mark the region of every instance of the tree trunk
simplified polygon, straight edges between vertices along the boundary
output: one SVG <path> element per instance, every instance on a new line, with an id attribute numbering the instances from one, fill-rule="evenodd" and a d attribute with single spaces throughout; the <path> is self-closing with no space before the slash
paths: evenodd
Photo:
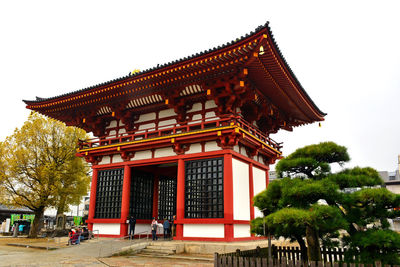
<path id="1" fill-rule="evenodd" d="M 63 214 L 65 211 L 65 204 L 66 200 L 65 197 L 62 197 L 57 208 L 57 212 L 56 217 L 57 223 L 56 221 L 57 228 L 63 229 L 64 231 L 65 227 L 65 219 L 62 220 L 62 224 L 61 227 L 58 223 L 58 221 L 59 215 L 63 215 Z"/>
<path id="2" fill-rule="evenodd" d="M 61 198 L 57 207 L 57 212 L 56 216 L 57 216 L 64 213 L 65 209 L 65 204 L 66 200 L 65 197 L 61 197 Z"/>
<path id="3" fill-rule="evenodd" d="M 28 237 L 31 238 L 35 238 L 37 237 L 40 230 L 39 228 L 41 219 L 43 218 L 44 210 L 44 206 L 42 206 L 35 210 L 34 209 L 35 215 L 32 225 L 31 223 L 31 228 Z"/>
<path id="4" fill-rule="evenodd" d="M 321 255 L 319 240 L 319 238 L 316 229 L 313 228 L 309 226 L 307 226 L 306 229 L 306 237 L 307 243 L 308 249 L 307 247 L 308 253 L 308 259 L 311 261 L 321 261 L 322 258 Z"/>

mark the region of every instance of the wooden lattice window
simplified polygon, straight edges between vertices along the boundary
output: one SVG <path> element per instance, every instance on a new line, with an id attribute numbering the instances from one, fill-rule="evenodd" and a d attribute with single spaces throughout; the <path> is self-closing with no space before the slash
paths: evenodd
<path id="1" fill-rule="evenodd" d="M 185 218 L 224 218 L 223 193 L 223 158 L 215 158 L 213 159 L 207 159 L 185 162 Z"/>
<path id="2" fill-rule="evenodd" d="M 124 170 L 122 169 L 113 169 L 109 170 L 102 170 L 98 171 L 96 197 L 95 218 L 120 218 L 121 211 L 122 189 Z"/>

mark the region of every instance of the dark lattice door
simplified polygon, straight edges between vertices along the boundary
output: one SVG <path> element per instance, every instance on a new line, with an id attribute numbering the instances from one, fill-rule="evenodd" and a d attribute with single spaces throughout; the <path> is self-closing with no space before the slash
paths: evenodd
<path id="1" fill-rule="evenodd" d="M 153 202 L 154 180 L 154 174 L 140 171 L 133 169 L 131 177 L 131 184 L 130 207 L 130 214 L 134 216 L 137 219 L 152 219 L 153 207 Z"/>
<path id="2" fill-rule="evenodd" d="M 177 183 L 176 178 L 164 177 L 160 177 L 159 182 L 159 194 L 158 209 L 158 213 L 159 219 L 164 219 L 166 218 L 170 220 L 172 219 L 173 215 L 176 215 L 176 201 L 177 187 Z"/>

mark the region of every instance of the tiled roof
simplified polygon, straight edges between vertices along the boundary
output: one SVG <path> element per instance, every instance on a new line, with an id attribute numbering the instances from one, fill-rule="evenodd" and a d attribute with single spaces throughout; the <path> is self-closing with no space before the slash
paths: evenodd
<path id="1" fill-rule="evenodd" d="M 258 27 L 253 31 L 246 35 L 236 39 L 221 46 L 218 46 L 208 50 L 203 51 L 199 53 L 193 54 L 190 56 L 186 57 L 163 64 L 159 64 L 156 66 L 133 74 L 129 73 L 128 75 L 95 85 L 68 93 L 57 96 L 47 98 L 37 97 L 36 96 L 36 100 L 23 100 L 26 104 L 27 102 L 31 103 L 40 102 L 54 99 L 67 96 L 86 91 L 102 86 L 110 84 L 130 78 L 148 73 L 160 69 L 195 58 L 204 55 L 209 54 L 239 42 L 264 29 L 264 28 L 268 28 L 269 21 L 266 24 Z"/>
<path id="2" fill-rule="evenodd" d="M 213 53 L 217 51 L 241 42 L 242 41 L 264 30 L 266 30 L 272 41 L 273 47 L 277 51 L 279 55 L 290 75 L 295 81 L 298 85 L 301 90 L 308 99 L 316 109 L 323 117 L 327 114 L 320 110 L 307 93 L 303 88 L 283 56 L 275 40 L 271 30 L 269 26 L 269 21 L 267 23 L 258 27 L 253 31 L 241 37 L 226 43 L 220 46 L 214 47 L 210 49 L 203 51 L 199 53 L 192 54 L 191 56 L 186 57 L 153 67 L 133 74 L 129 73 L 129 74 L 125 76 L 92 86 L 78 90 L 68 93 L 56 96 L 47 98 L 36 97 L 36 100 L 23 100 L 27 105 L 35 104 L 55 99 L 66 97 L 77 94 L 86 92 L 91 90 L 102 86 L 106 86 L 111 84 L 140 76 L 146 75 L 148 73 L 152 72 L 181 63 L 191 60 L 198 57 Z"/>
<path id="3" fill-rule="evenodd" d="M 32 213 L 33 211 L 27 208 L 23 207 L 16 207 L 8 206 L 0 204 L 0 211 L 18 212 L 27 212 Z"/>

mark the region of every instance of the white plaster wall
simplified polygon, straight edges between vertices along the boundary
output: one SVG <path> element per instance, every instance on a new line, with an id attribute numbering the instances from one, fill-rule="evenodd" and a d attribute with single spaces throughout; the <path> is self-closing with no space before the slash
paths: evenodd
<path id="1" fill-rule="evenodd" d="M 193 103 L 192 109 L 191 109 L 187 112 L 193 112 L 202 110 L 202 103 L 195 103 L 194 105 Z"/>
<path id="2" fill-rule="evenodd" d="M 245 163 L 233 158 L 232 160 L 233 178 L 233 200 L 234 216 L 234 220 L 250 220 L 250 207 L 249 184 L 249 164 Z"/>
<path id="3" fill-rule="evenodd" d="M 138 123 L 151 120 L 155 120 L 156 116 L 156 113 L 154 112 L 150 113 L 148 113 L 140 115 L 140 117 L 138 121 L 136 122 Z"/>
<path id="4" fill-rule="evenodd" d="M 135 234 L 139 234 L 140 233 L 144 235 L 145 233 L 143 232 L 149 233 L 151 232 L 151 228 L 150 224 L 136 224 L 135 227 Z"/>
<path id="5" fill-rule="evenodd" d="M 240 154 L 240 150 L 238 145 L 237 145 L 233 147 L 233 150 L 238 153 Z"/>
<path id="6" fill-rule="evenodd" d="M 109 133 L 108 137 L 106 138 L 115 138 L 116 136 L 116 131 L 115 130 L 111 130 Z"/>
<path id="7" fill-rule="evenodd" d="M 221 150 L 221 148 L 219 147 L 215 141 L 209 141 L 211 142 L 206 142 L 205 145 L 205 152 L 212 151 Z"/>
<path id="8" fill-rule="evenodd" d="M 266 173 L 265 171 L 253 166 L 253 188 L 254 196 L 266 189 Z M 256 207 L 254 207 L 254 216 L 257 217 L 263 217 L 263 215 L 261 211 Z"/>
<path id="9" fill-rule="evenodd" d="M 135 152 L 135 154 L 133 160 L 152 159 L 150 158 L 152 158 L 152 154 L 151 150 L 144 150 L 146 151 L 141 151 Z"/>
<path id="10" fill-rule="evenodd" d="M 114 154 L 112 160 L 113 163 L 118 163 L 123 162 L 123 159 L 122 159 L 120 154 Z"/>
<path id="11" fill-rule="evenodd" d="M 251 236 L 250 231 L 250 225 L 238 224 L 239 225 L 234 225 L 234 237 L 236 238 L 245 237 L 249 237 Z"/>
<path id="12" fill-rule="evenodd" d="M 224 238 L 224 225 L 222 224 L 184 224 L 183 227 L 183 236 L 186 237 L 203 237 L 220 238 Z"/>
<path id="13" fill-rule="evenodd" d="M 216 117 L 216 115 L 214 111 L 210 111 L 212 112 L 206 112 L 205 114 L 205 118 L 211 118 Z M 207 122 L 207 119 L 206 120 Z"/>
<path id="14" fill-rule="evenodd" d="M 93 228 L 94 232 L 96 230 L 100 231 L 98 232 L 99 234 L 114 235 L 119 235 L 120 233 L 120 224 L 110 223 L 95 223 L 93 224 Z M 96 231 L 95 234 L 97 234 L 98 233 Z"/>
<path id="15" fill-rule="evenodd" d="M 140 125 L 138 129 L 140 130 L 145 129 L 154 129 L 155 127 L 155 123 L 147 123 L 149 124 L 144 124 Z"/>
<path id="16" fill-rule="evenodd" d="M 118 134 L 121 134 L 119 135 L 126 133 L 126 129 L 124 128 L 120 128 L 118 132 Z"/>
<path id="17" fill-rule="evenodd" d="M 165 109 L 167 110 L 163 110 L 159 112 L 159 118 L 170 117 L 170 116 L 174 116 L 176 115 L 173 109 Z"/>
<path id="18" fill-rule="evenodd" d="M 206 100 L 205 107 L 207 109 L 213 108 L 217 107 L 217 106 L 214 101 L 215 100 L 208 100 L 207 102 Z"/>
<path id="19" fill-rule="evenodd" d="M 388 190 L 396 194 L 400 194 L 400 185 L 393 185 L 387 184 L 386 187 Z"/>
<path id="20" fill-rule="evenodd" d="M 193 144 L 191 144 L 190 147 L 189 151 L 185 153 L 198 153 L 202 152 L 201 144 L 197 143 Z"/>
<path id="21" fill-rule="evenodd" d="M 110 164 L 110 157 L 108 156 L 103 156 L 102 159 L 98 164 L 98 165 L 109 164 Z"/>
<path id="22" fill-rule="evenodd" d="M 156 148 L 154 156 L 155 158 L 171 156 L 176 156 L 176 154 L 173 150 L 172 147 L 167 147 L 163 148 L 157 149 Z"/>
<path id="23" fill-rule="evenodd" d="M 171 119 L 169 120 L 159 121 L 158 126 L 160 126 L 171 125 L 176 124 L 176 120 L 175 119 Z"/>
<path id="24" fill-rule="evenodd" d="M 108 126 L 107 125 L 106 130 L 108 128 L 112 128 L 117 127 L 117 121 L 116 120 L 112 120 Z"/>
<path id="25" fill-rule="evenodd" d="M 125 126 L 125 125 L 120 119 L 119 122 L 119 126 Z"/>
<path id="26" fill-rule="evenodd" d="M 195 114 L 194 116 L 193 114 L 192 120 L 198 120 L 194 123 L 198 123 L 201 121 L 198 121 L 202 119 L 202 115 L 200 114 Z"/>

